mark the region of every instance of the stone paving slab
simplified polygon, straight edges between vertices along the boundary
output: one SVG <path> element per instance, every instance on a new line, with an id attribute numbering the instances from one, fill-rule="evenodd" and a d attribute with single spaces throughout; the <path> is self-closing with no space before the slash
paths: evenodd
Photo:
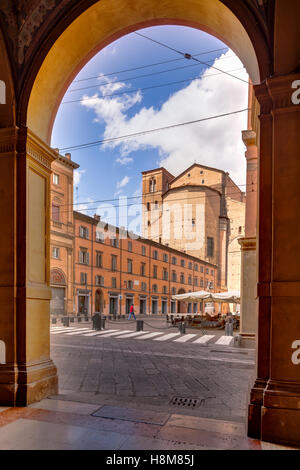
<path id="1" fill-rule="evenodd" d="M 139 423 L 154 424 L 162 426 L 166 423 L 170 415 L 167 413 L 148 411 L 143 410 L 139 409 L 129 408 L 125 408 L 113 406 L 103 406 L 97 411 L 93 413 L 93 416 L 105 418 L 116 419 L 121 420 L 138 422 Z"/>

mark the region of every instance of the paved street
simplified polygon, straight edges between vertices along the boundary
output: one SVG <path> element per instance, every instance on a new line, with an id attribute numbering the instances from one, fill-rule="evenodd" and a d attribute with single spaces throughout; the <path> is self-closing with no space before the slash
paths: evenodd
<path id="1" fill-rule="evenodd" d="M 144 409 L 181 413 L 197 416 L 243 422 L 245 418 L 249 384 L 254 371 L 254 351 L 218 345 L 214 342 L 200 343 L 199 338 L 207 336 L 221 336 L 225 332 L 188 330 L 186 335 L 180 336 L 177 328 L 167 328 L 164 321 L 151 318 L 144 327 L 144 333 L 135 334 L 135 322 L 107 322 L 106 326 L 107 332 L 93 332 L 90 325 L 74 325 L 69 328 L 54 326 L 51 337 L 52 345 L 52 357 L 59 370 L 60 398 L 69 400 L 108 405 L 137 406 L 142 405 Z M 172 404 L 174 397 L 196 399 L 195 406 Z M 162 342 L 157 339 L 175 334 Z M 189 336 L 188 342 L 177 341 Z"/>

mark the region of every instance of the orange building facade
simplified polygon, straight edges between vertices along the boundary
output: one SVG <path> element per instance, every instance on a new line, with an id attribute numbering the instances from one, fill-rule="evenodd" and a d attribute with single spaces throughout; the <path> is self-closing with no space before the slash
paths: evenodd
<path id="1" fill-rule="evenodd" d="M 73 171 L 79 166 L 72 161 L 69 153 L 64 157 L 60 155 L 52 164 L 51 193 L 51 219 L 50 246 L 51 266 L 50 277 L 52 296 L 50 309 L 52 314 L 90 315 L 99 312 L 105 314 L 127 314 L 133 303 L 137 314 L 195 313 L 204 312 L 204 304 L 177 302 L 171 299 L 173 295 L 206 289 L 212 292 L 218 291 L 217 266 L 163 244 L 141 237 L 110 225 L 100 220 L 100 216 L 91 217 L 73 210 Z M 206 310 L 211 310 L 213 306 L 206 306 Z"/>

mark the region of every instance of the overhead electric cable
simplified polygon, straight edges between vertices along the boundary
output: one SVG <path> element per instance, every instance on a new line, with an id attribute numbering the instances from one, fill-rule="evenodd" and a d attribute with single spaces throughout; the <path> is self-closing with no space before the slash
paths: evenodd
<path id="1" fill-rule="evenodd" d="M 231 115 L 242 113 L 251 110 L 248 108 L 239 110 L 209 117 L 185 122 L 148 130 L 146 130 L 134 133 L 121 136 L 104 139 L 74 146 L 64 147 L 59 149 L 59 151 L 73 151 L 91 147 L 110 142 L 112 142 L 142 135 L 147 135 L 147 134 L 159 131 L 171 129 L 206 121 Z"/>
<path id="2" fill-rule="evenodd" d="M 133 34 L 135 34 L 146 39 L 158 44 L 175 52 L 182 55 L 185 58 L 189 60 L 194 60 L 208 66 L 208 67 L 213 68 L 229 76 L 237 79 L 247 84 L 248 86 L 249 82 L 241 78 L 231 74 L 216 67 L 209 64 L 209 63 L 202 61 L 198 59 L 194 56 L 188 53 L 184 53 L 161 42 L 140 33 L 136 32 Z"/>
<path id="3" fill-rule="evenodd" d="M 106 74 L 100 75 L 103 77 L 107 77 L 109 76 L 133 71 L 151 67 L 168 63 L 184 60 L 184 57 L 181 58 L 171 59 L 155 63 L 149 64 L 142 66 L 131 68 L 113 72 Z M 196 57 L 200 55 L 205 55 L 211 53 L 217 52 L 228 49 L 228 47 L 225 47 L 217 49 L 199 53 L 194 55 Z M 72 81 L 74 82 L 72 83 L 77 83 L 79 82 L 86 81 L 99 78 L 99 75 L 96 76 L 88 77 Z"/>

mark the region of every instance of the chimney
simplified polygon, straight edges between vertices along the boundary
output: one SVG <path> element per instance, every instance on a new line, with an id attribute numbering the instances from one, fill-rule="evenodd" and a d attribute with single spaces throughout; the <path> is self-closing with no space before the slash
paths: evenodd
<path id="1" fill-rule="evenodd" d="M 94 219 L 98 221 L 99 223 L 101 218 L 100 215 L 94 214 Z"/>
<path id="2" fill-rule="evenodd" d="M 71 153 L 65 153 L 65 158 L 69 159 L 70 161 L 71 159 Z"/>

